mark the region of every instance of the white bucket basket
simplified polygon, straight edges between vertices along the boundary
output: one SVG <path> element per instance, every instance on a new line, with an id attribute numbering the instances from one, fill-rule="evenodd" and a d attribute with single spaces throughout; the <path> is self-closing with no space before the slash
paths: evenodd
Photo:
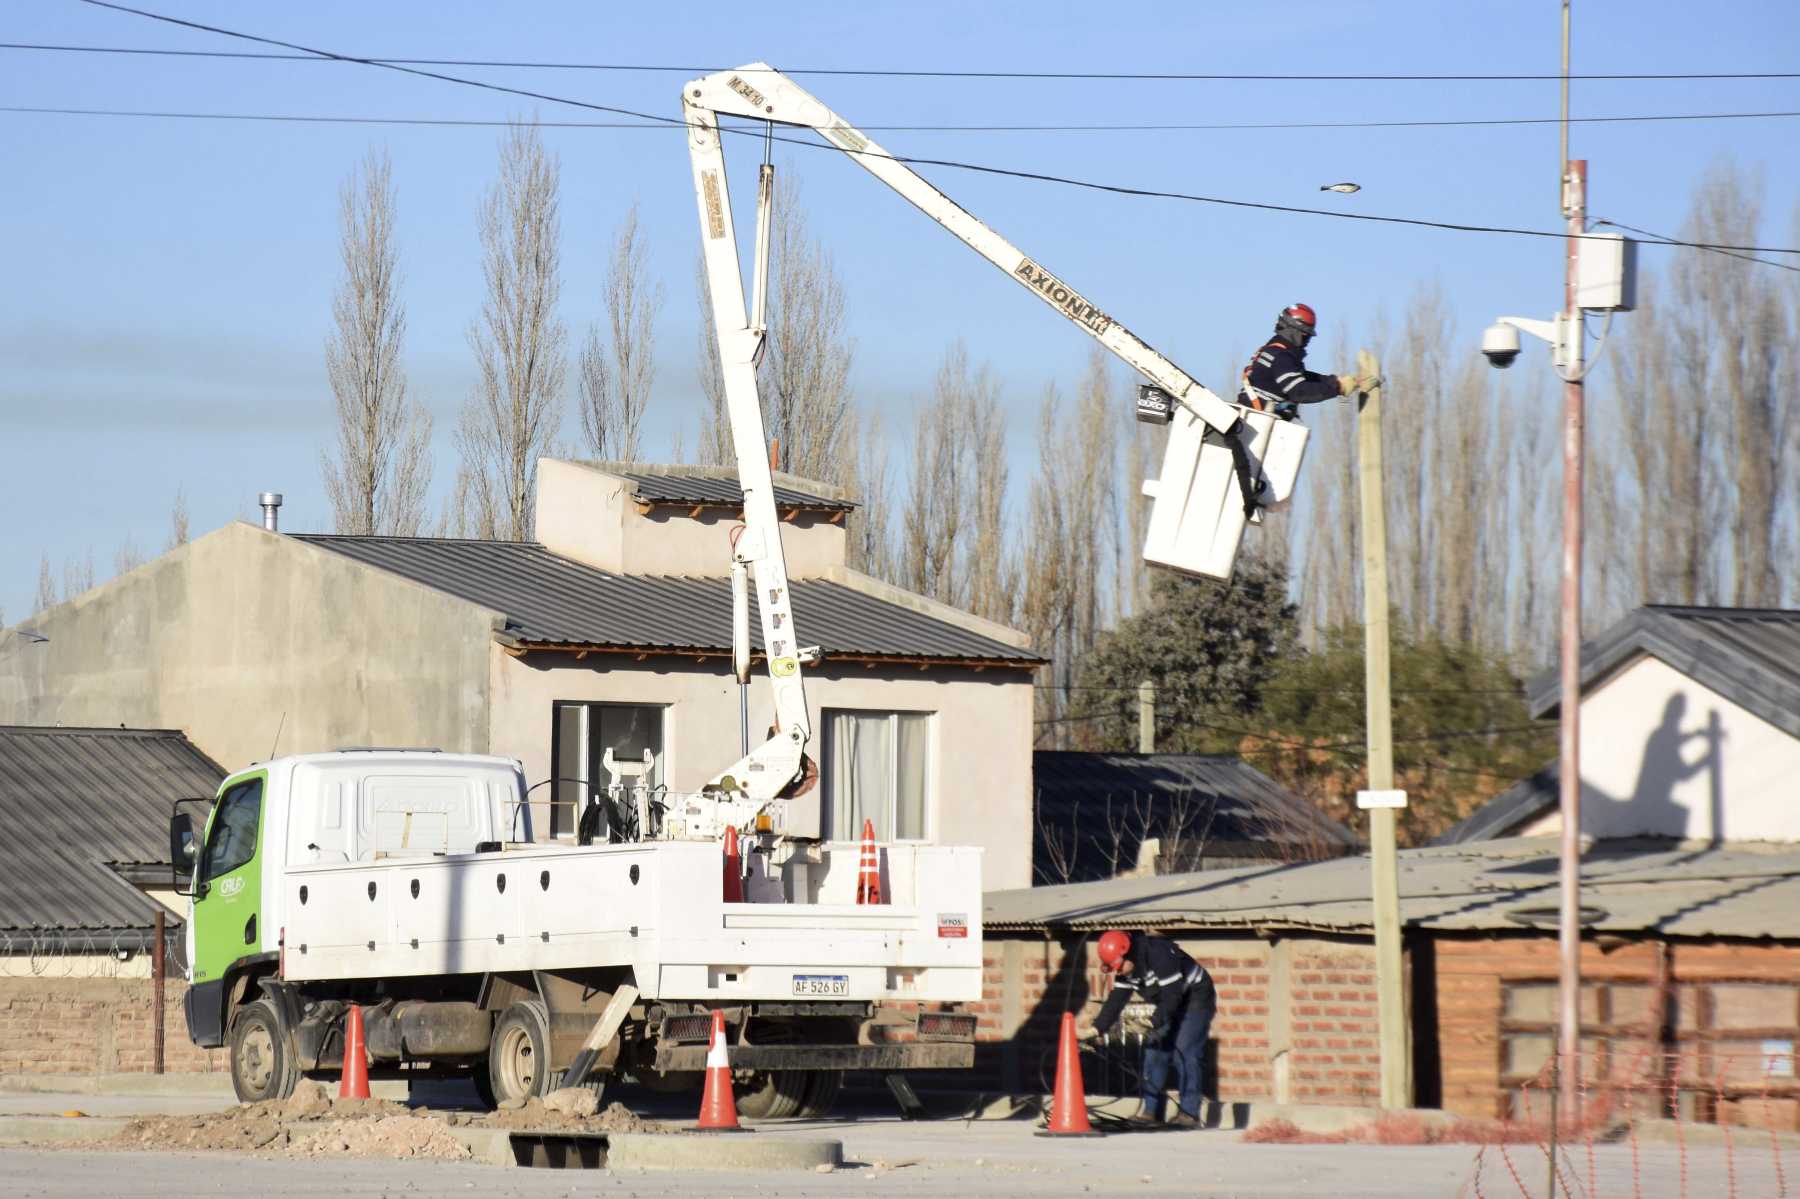
<path id="1" fill-rule="evenodd" d="M 1206 440 L 1207 425 L 1184 406 L 1174 411 L 1160 477 L 1143 482 L 1142 493 L 1152 499 L 1152 510 L 1143 555 L 1146 562 L 1188 574 L 1229 580 L 1247 519 L 1231 451 L 1220 439 Z M 1309 433 L 1304 425 L 1237 405 L 1242 421 L 1236 436 L 1244 440 L 1253 468 L 1266 485 L 1260 497 L 1262 507 L 1280 509 L 1291 499 Z"/>

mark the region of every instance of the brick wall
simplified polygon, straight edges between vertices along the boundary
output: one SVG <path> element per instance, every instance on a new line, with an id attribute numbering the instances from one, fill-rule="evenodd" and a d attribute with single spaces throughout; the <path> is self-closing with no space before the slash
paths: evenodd
<path id="1" fill-rule="evenodd" d="M 1300 1102 L 1371 1103 L 1379 1097 L 1379 1046 L 1374 954 L 1371 946 L 1298 942 L 1291 957 L 1289 990 L 1292 1100 Z"/>
<path id="2" fill-rule="evenodd" d="M 145 978 L 0 978 L 0 1073 L 78 1073 L 147 1072 L 152 1071 L 154 1027 L 152 982 Z M 165 1065 L 168 1073 L 226 1070 L 225 1051 L 196 1049 L 188 1040 L 182 1006 L 185 983 L 172 979 L 166 984 Z"/>

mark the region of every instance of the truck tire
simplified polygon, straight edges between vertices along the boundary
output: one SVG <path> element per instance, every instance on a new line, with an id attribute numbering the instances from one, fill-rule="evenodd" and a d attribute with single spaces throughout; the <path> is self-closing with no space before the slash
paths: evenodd
<path id="1" fill-rule="evenodd" d="M 796 1070 L 751 1071 L 741 1078 L 734 1078 L 734 1100 L 739 1115 L 751 1119 L 782 1119 L 792 1117 L 799 1113 L 811 1087 L 811 1072 Z"/>
<path id="2" fill-rule="evenodd" d="M 846 1075 L 843 1070 L 820 1070 L 809 1072 L 809 1085 L 797 1115 L 803 1119 L 823 1119 L 832 1115 Z"/>
<path id="3" fill-rule="evenodd" d="M 299 1077 L 296 1059 L 288 1032 L 274 1004 L 265 998 L 240 1007 L 231 1020 L 229 1039 L 229 1064 L 234 1091 L 241 1102 L 256 1102 L 285 1099 L 292 1094 Z"/>
<path id="4" fill-rule="evenodd" d="M 539 1097 L 554 1089 L 551 1066 L 548 1015 L 544 1004 L 537 1000 L 524 1000 L 510 1005 L 496 1022 L 490 1046 L 487 1069 L 489 1089 L 497 1105 Z"/>

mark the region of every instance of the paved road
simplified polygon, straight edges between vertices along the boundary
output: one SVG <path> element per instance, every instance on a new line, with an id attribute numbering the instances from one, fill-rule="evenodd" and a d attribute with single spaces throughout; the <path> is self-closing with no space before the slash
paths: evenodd
<path id="1" fill-rule="evenodd" d="M 19 1199 L 87 1199 L 91 1196 L 264 1195 L 286 1198 L 480 1194 L 484 1198 L 586 1195 L 679 1199 L 714 1195 L 836 1199 L 846 1194 L 874 1196 L 992 1196 L 1040 1199 L 1086 1196 L 1231 1196 L 1303 1199 L 1348 1196 L 1419 1199 L 1472 1195 L 1473 1147 L 1270 1146 L 1243 1144 L 1231 1133 L 1189 1132 L 1056 1141 L 1034 1138 L 1024 1123 L 928 1124 L 865 1121 L 767 1128 L 757 1136 L 826 1135 L 840 1137 L 851 1165 L 834 1173 L 679 1171 L 540 1171 L 469 1164 L 361 1160 L 328 1162 L 208 1155 L 97 1152 L 81 1150 L 0 1150 L 0 1194 Z M 1728 1164 L 1722 1149 L 1689 1149 L 1684 1173 L 1679 1149 L 1647 1146 L 1639 1151 L 1635 1174 L 1629 1146 L 1608 1146 L 1596 1151 L 1597 1194 L 1669 1199 L 1725 1194 Z M 1777 1183 L 1771 1160 L 1740 1151 L 1730 1167 L 1738 1195 L 1775 1195 Z M 1542 1153 L 1514 1148 L 1512 1158 L 1531 1196 L 1544 1194 Z M 1491 1149 L 1482 1171 L 1482 1194 L 1520 1193 Z M 1586 1155 L 1580 1152 L 1570 1164 L 1586 1192 Z"/>

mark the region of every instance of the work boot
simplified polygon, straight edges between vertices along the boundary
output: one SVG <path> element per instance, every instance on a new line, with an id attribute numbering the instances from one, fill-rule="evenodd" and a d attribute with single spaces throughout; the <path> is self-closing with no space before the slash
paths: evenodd
<path id="1" fill-rule="evenodd" d="M 1159 1126 L 1162 1122 L 1153 1105 L 1146 1103 L 1140 1103 L 1139 1108 L 1126 1118 L 1126 1123 L 1134 1127 L 1146 1128 Z"/>
<path id="2" fill-rule="evenodd" d="M 1185 1128 L 1190 1129 L 1199 1128 L 1203 1126 L 1199 1115 L 1185 1111 L 1178 1111 L 1176 1115 L 1167 1122 L 1171 1128 Z"/>

